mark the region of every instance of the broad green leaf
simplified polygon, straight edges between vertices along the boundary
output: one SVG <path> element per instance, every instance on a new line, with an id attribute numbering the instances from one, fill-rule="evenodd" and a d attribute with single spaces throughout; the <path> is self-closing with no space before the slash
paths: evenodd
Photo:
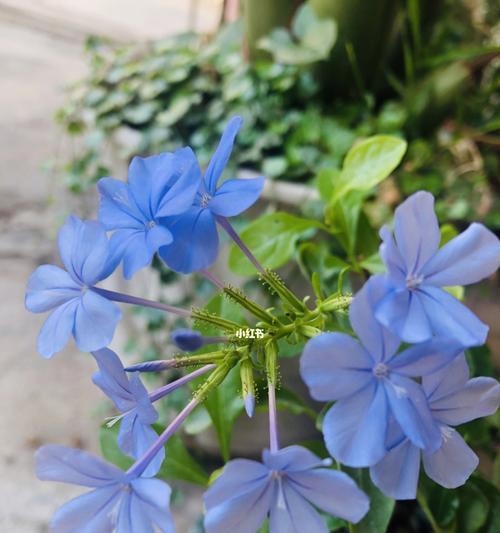
<path id="1" fill-rule="evenodd" d="M 444 245 L 458 235 L 459 232 L 457 230 L 453 225 L 449 224 L 443 224 L 440 228 L 440 233 L 441 237 L 440 242 L 440 247 L 444 246 Z"/>
<path id="2" fill-rule="evenodd" d="M 358 225 L 366 192 L 351 190 L 342 197 L 329 204 L 325 212 L 325 221 L 330 226 L 332 232 L 347 253 L 350 258 L 354 257 L 356 248 L 356 240 L 358 232 Z"/>
<path id="3" fill-rule="evenodd" d="M 457 492 L 446 489 L 440 486 L 425 476 L 421 476 L 418 492 L 418 500 L 422 509 L 431 523 L 436 525 L 440 528 L 444 528 L 451 525 L 455 518 L 459 504 L 459 496 Z"/>
<path id="4" fill-rule="evenodd" d="M 385 533 L 389 524 L 394 508 L 395 504 L 394 500 L 386 496 L 371 482 L 368 469 L 348 469 L 349 473 L 358 484 L 359 487 L 367 494 L 370 499 L 370 508 L 368 512 L 362 520 L 356 524 L 351 524 L 350 531 L 354 533 Z"/>
<path id="5" fill-rule="evenodd" d="M 284 387 L 280 387 L 276 392 L 276 401 L 278 409 L 283 409 L 288 411 L 295 415 L 306 414 L 314 420 L 316 419 L 317 413 L 312 408 L 305 404 L 304 400 L 294 392 Z"/>
<path id="6" fill-rule="evenodd" d="M 267 268 L 274 269 L 283 265 L 293 257 L 297 241 L 307 231 L 322 227 L 322 224 L 314 220 L 301 218 L 285 213 L 279 212 L 265 215 L 255 220 L 244 229 L 240 236 L 243 241 L 263 266 Z M 233 245 L 230 252 L 229 261 L 229 266 L 235 273 L 243 275 L 251 275 L 255 273 L 255 268 L 237 246 Z"/>
<path id="7" fill-rule="evenodd" d="M 241 386 L 239 368 L 235 367 L 229 373 L 223 382 L 214 390 L 210 393 L 203 404 L 210 416 L 218 439 L 222 456 L 225 461 L 228 461 L 230 457 L 230 447 L 233 425 L 237 418 L 242 412 L 244 408 L 244 403 L 241 394 Z"/>
<path id="8" fill-rule="evenodd" d="M 383 272 L 386 270 L 385 266 L 378 252 L 377 252 L 360 262 L 360 266 L 364 269 L 369 271 L 371 274 L 375 274 Z"/>
<path id="9" fill-rule="evenodd" d="M 191 455 L 187 450 L 183 443 L 182 439 L 177 435 L 173 435 L 168 441 L 166 445 L 166 458 L 158 474 L 160 478 L 183 480 L 203 486 L 208 486 L 208 475 L 200 465 Z"/>
<path id="10" fill-rule="evenodd" d="M 334 190 L 332 200 L 334 202 L 344 196 L 351 190 L 362 191 L 369 191 L 391 174 L 401 161 L 408 145 L 404 140 L 393 136 L 383 135 L 377 135 L 362 141 L 349 150 L 344 160 L 342 171 L 334 185 Z"/>
<path id="11" fill-rule="evenodd" d="M 487 497 L 474 482 L 472 478 L 468 483 L 459 489 L 460 497 L 461 502 L 457 512 L 456 523 L 456 529 L 457 533 L 464 533 L 477 532 L 487 521 L 490 505 Z"/>

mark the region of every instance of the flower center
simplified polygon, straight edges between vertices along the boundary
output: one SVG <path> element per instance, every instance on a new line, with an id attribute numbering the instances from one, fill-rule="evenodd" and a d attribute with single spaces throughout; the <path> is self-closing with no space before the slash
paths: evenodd
<path id="1" fill-rule="evenodd" d="M 153 220 L 151 220 L 146 223 L 146 227 L 149 229 L 153 229 L 156 225 L 156 222 Z"/>
<path id="2" fill-rule="evenodd" d="M 202 208 L 206 208 L 208 205 L 208 204 L 212 197 L 207 193 L 203 193 L 201 197 L 201 199 L 200 204 Z"/>
<path id="3" fill-rule="evenodd" d="M 373 373 L 375 377 L 380 378 L 382 378 L 387 377 L 389 370 L 388 366 L 383 363 L 378 363 L 373 369 Z"/>
<path id="4" fill-rule="evenodd" d="M 418 288 L 418 287 L 423 281 L 423 276 L 413 275 L 409 275 L 406 279 L 406 287 L 411 290 L 414 289 Z"/>

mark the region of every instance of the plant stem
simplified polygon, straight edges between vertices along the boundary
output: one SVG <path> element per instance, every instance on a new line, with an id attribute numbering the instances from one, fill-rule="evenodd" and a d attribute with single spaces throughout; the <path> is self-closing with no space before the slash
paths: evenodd
<path id="1" fill-rule="evenodd" d="M 276 396 L 275 393 L 275 385 L 268 380 L 268 392 L 269 414 L 269 423 L 270 445 L 270 449 L 271 453 L 276 453 L 279 449 L 279 442 L 277 422 Z"/>
<path id="2" fill-rule="evenodd" d="M 158 302 L 133 296 L 97 287 L 92 287 L 91 290 L 110 300 L 123 303 L 158 309 L 164 311 L 175 314 L 179 316 L 187 318 L 191 316 L 191 312 L 187 310 L 179 308 Z"/>
<path id="3" fill-rule="evenodd" d="M 437 523 L 429 507 L 426 499 L 422 491 L 418 489 L 417 494 L 417 500 L 420 506 L 424 512 L 432 527 L 435 533 L 446 533 Z"/>
<path id="4" fill-rule="evenodd" d="M 217 366 L 214 364 L 208 364 L 176 380 L 161 387 L 149 394 L 150 400 L 154 402 L 170 393 L 171 392 L 181 387 L 187 383 L 211 370 Z"/>

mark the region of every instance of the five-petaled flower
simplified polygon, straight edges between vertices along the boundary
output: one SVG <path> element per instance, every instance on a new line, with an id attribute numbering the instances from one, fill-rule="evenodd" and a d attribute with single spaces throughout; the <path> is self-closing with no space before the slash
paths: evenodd
<path id="1" fill-rule="evenodd" d="M 207 268 L 214 262 L 218 254 L 219 242 L 216 222 L 240 214 L 254 204 L 260 195 L 265 180 L 261 177 L 250 179 L 230 179 L 217 186 L 230 156 L 236 135 L 242 123 L 241 117 L 233 117 L 226 127 L 216 151 L 212 157 L 203 178 L 197 162 L 192 174 L 194 181 L 200 184 L 194 203 L 185 213 L 177 217 L 172 217 L 165 221 L 173 235 L 173 243 L 160 249 L 160 255 L 169 267 L 178 272 L 189 273 Z"/>
<path id="2" fill-rule="evenodd" d="M 116 305 L 93 290 L 94 285 L 107 277 L 115 270 L 118 260 L 112 251 L 105 230 L 97 221 L 83 221 L 74 216 L 70 216 L 60 230 L 58 236 L 58 242 L 61 259 L 66 270 L 53 265 L 42 265 L 35 270 L 28 281 L 25 303 L 27 310 L 37 313 L 53 310 L 41 329 L 38 339 L 38 350 L 43 356 L 48 358 L 63 348 L 72 333 L 79 349 L 83 351 L 97 350 L 107 345 L 112 340 L 116 326 L 122 314 Z"/>
<path id="3" fill-rule="evenodd" d="M 209 488 L 204 497 L 206 509 L 205 524 L 206 533 L 255 533 L 269 514 L 270 531 L 277 533 L 307 532 L 328 533 L 328 528 L 315 507 L 351 522 L 359 522 L 369 509 L 369 499 L 346 474 L 326 467 L 331 462 L 322 460 L 305 448 L 298 446 L 290 446 L 273 453 L 268 450 L 263 451 L 262 463 L 253 460 L 241 459 L 233 460 L 226 464 L 222 473 Z"/>
<path id="4" fill-rule="evenodd" d="M 111 464 L 82 450 L 52 445 L 47 445 L 39 449 L 35 454 L 37 475 L 39 479 L 68 483 L 92 488 L 92 491 L 77 497 L 64 504 L 55 514 L 51 522 L 51 530 L 57 533 L 91 533 L 116 531 L 123 533 L 152 532 L 156 526 L 162 533 L 174 533 L 175 529 L 169 507 L 171 488 L 159 479 L 130 475 Z"/>
<path id="5" fill-rule="evenodd" d="M 464 355 L 458 357 L 449 365 L 437 372 L 423 378 L 422 385 L 430 406 L 432 416 L 439 425 L 442 436 L 442 446 L 432 453 L 421 450 L 413 445 L 403 434 L 397 423 L 391 424 L 387 442 L 388 452 L 380 462 L 370 468 L 370 474 L 373 481 L 385 494 L 396 499 L 412 499 L 416 497 L 421 455 L 426 474 L 438 484 L 451 489 L 463 485 L 479 463 L 476 455 L 469 447 L 457 431 L 451 427 L 482 417 L 494 414 L 500 404 L 500 385 L 495 379 L 486 377 L 469 378 L 469 371 Z"/>
<path id="6" fill-rule="evenodd" d="M 378 298 L 384 281 L 372 277 L 356 295 L 350 306 L 350 322 L 362 345 L 346 333 L 322 333 L 307 342 L 301 360 L 301 374 L 314 399 L 324 401 L 337 400 L 326 414 L 323 423 L 323 432 L 327 448 L 333 457 L 349 466 L 372 466 L 386 454 L 386 435 L 390 417 L 394 416 L 406 436 L 418 447 L 433 451 L 437 450 L 441 444 L 441 433 L 430 412 L 425 395 L 420 385 L 411 378 L 428 375 L 452 361 L 461 351 L 461 347 L 455 343 L 442 339 L 435 339 L 409 348 L 397 354 L 400 343 L 399 339 L 377 322 L 372 311 L 372 302 Z"/>
<path id="7" fill-rule="evenodd" d="M 118 444 L 123 452 L 137 459 L 144 455 L 159 436 L 151 426 L 158 418 L 158 414 L 152 403 L 148 392 L 141 381 L 138 372 L 132 373 L 130 379 L 119 358 L 112 350 L 106 348 L 93 352 L 100 371 L 94 373 L 92 380 L 113 402 L 122 415 L 116 418 L 121 421 L 118 436 Z M 164 449 L 161 449 L 146 469 L 145 475 L 157 473 L 165 457 Z"/>
<path id="8" fill-rule="evenodd" d="M 162 223 L 162 219 L 183 213 L 191 207 L 201 179 L 196 159 L 190 148 L 182 148 L 173 153 L 165 153 L 145 158 L 134 157 L 131 162 L 128 175 L 128 184 L 114 178 L 102 178 L 98 183 L 100 198 L 99 219 L 106 229 L 114 231 L 111 240 L 111 245 L 123 259 L 123 270 L 125 278 L 130 279 L 136 271 L 150 264 L 153 256 L 160 247 L 172 243 L 173 237 L 167 226 Z"/>
<path id="9" fill-rule="evenodd" d="M 479 345 L 485 343 L 488 328 L 467 308 L 442 287 L 471 284 L 480 281 L 496 271 L 500 264 L 500 240 L 482 224 L 472 223 L 468 229 L 439 248 L 441 238 L 432 194 L 421 191 L 414 194 L 396 209 L 394 229 L 395 241 L 388 227 L 383 227 L 380 233 L 383 240 L 380 251 L 388 273 L 378 275 L 385 280 L 385 289 L 375 307 L 376 319 L 402 340 L 409 343 L 423 342 L 434 335 L 456 339 L 464 346 Z"/>

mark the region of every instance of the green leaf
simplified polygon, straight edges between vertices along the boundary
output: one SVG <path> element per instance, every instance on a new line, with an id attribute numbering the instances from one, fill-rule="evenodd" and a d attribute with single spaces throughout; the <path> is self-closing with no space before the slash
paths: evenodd
<path id="1" fill-rule="evenodd" d="M 227 462 L 230 457 L 230 446 L 233 426 L 237 418 L 244 409 L 244 403 L 241 394 L 241 386 L 239 368 L 235 367 L 229 373 L 223 382 L 214 390 L 210 393 L 203 404 L 210 416 L 218 439 L 222 457 Z"/>
<path id="2" fill-rule="evenodd" d="M 283 265 L 292 258 L 298 239 L 308 231 L 322 227 L 322 224 L 314 220 L 300 218 L 286 213 L 278 212 L 262 216 L 255 220 L 244 229 L 240 236 L 245 244 L 264 267 L 274 269 Z M 233 245 L 230 252 L 229 261 L 229 266 L 235 273 L 243 275 L 251 275 L 255 273 L 255 269 L 243 253 L 237 246 Z"/>
<path id="3" fill-rule="evenodd" d="M 362 211 L 362 207 L 365 196 L 365 192 L 353 190 L 347 192 L 344 196 L 331 203 L 325 211 L 325 221 L 332 228 L 331 231 L 340 243 L 351 259 L 354 257 L 356 248 L 356 240 L 358 232 L 358 225 Z"/>
<path id="4" fill-rule="evenodd" d="M 332 202 L 334 202 L 347 194 L 350 190 L 363 191 L 369 191 L 391 174 L 401 161 L 408 144 L 403 140 L 394 136 L 376 135 L 360 142 L 350 149 L 344 160 L 343 167 L 338 179 L 335 183 Z"/>
<path id="5" fill-rule="evenodd" d="M 457 491 L 451 491 L 440 486 L 425 476 L 421 476 L 417 498 L 420 505 L 431 523 L 435 529 L 447 527 L 454 521 L 459 505 L 459 497 Z"/>
<path id="6" fill-rule="evenodd" d="M 276 392 L 276 401 L 278 409 L 283 409 L 288 411 L 295 415 L 306 414 L 314 420 L 316 419 L 317 413 L 312 408 L 305 404 L 304 400 L 294 392 L 284 387 L 280 387 Z"/>
<path id="7" fill-rule="evenodd" d="M 478 531 L 485 523 L 487 519 L 489 510 L 489 500 L 473 482 L 469 482 L 464 486 L 459 489 L 461 503 L 458 509 L 456 522 L 457 524 L 456 533 L 468 533 Z"/>
<path id="8" fill-rule="evenodd" d="M 356 533 L 385 533 L 389 524 L 394 508 L 395 504 L 394 500 L 386 496 L 371 482 L 368 469 L 350 469 L 348 470 L 352 478 L 356 480 L 360 488 L 367 494 L 370 499 L 370 507 L 369 511 L 361 521 L 356 524 L 351 525 L 350 531 Z"/>
<path id="9" fill-rule="evenodd" d="M 385 272 L 386 268 L 378 252 L 377 252 L 360 262 L 360 265 L 363 269 L 368 270 L 371 274 L 375 274 Z"/>
<path id="10" fill-rule="evenodd" d="M 165 447 L 166 451 L 166 458 L 158 474 L 159 478 L 174 479 L 186 481 L 203 486 L 208 486 L 208 475 L 195 459 L 191 455 L 185 447 L 181 438 L 177 435 L 173 435 L 167 442 Z"/>

